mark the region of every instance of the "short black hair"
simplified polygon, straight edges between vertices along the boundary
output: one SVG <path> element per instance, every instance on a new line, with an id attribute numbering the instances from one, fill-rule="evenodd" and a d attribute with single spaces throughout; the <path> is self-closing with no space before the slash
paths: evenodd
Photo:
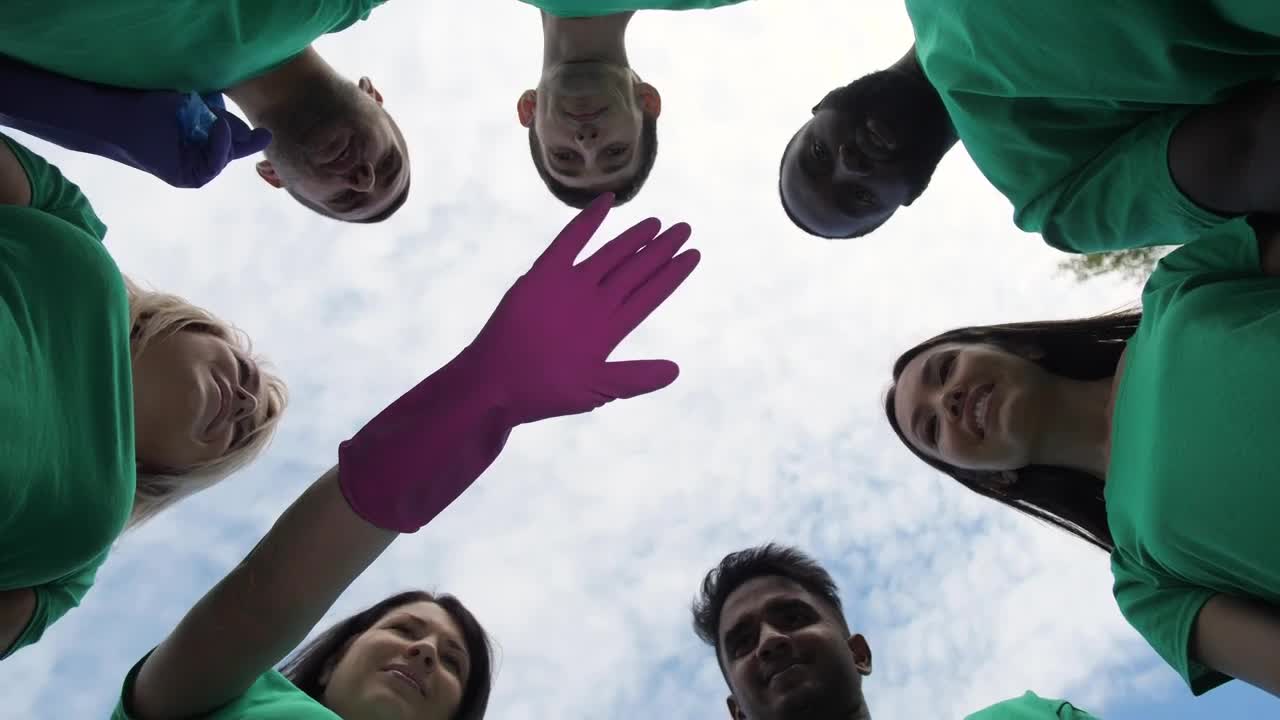
<path id="1" fill-rule="evenodd" d="M 787 202 L 782 189 L 782 176 L 787 155 L 800 133 L 799 129 L 785 147 L 780 161 L 778 175 L 778 192 L 781 204 L 787 216 L 795 226 L 810 235 L 827 239 L 852 239 L 862 237 L 870 234 L 885 224 L 890 218 L 886 218 L 880 222 L 870 227 L 862 229 L 850 235 L 838 236 L 831 236 L 816 232 L 801 222 L 794 214 Z"/>
<path id="2" fill-rule="evenodd" d="M 647 181 L 656 159 L 658 149 L 657 126 L 657 118 L 645 113 L 643 117 L 641 132 L 639 141 L 641 157 L 639 165 L 635 173 L 625 185 L 614 190 L 614 207 L 625 204 L 636 196 Z M 535 124 L 530 124 L 528 134 L 531 156 L 535 167 L 540 177 L 554 196 L 566 205 L 578 209 L 584 209 L 599 196 L 600 191 L 569 187 L 552 176 L 547 169 L 544 156 L 536 130 Z"/>
<path id="3" fill-rule="evenodd" d="M 405 187 L 401 194 L 394 199 L 390 204 L 379 213 L 368 218 L 356 220 L 341 220 L 345 222 L 356 224 L 370 224 L 383 222 L 392 216 L 405 204 L 410 192 L 410 182 L 406 181 Z M 298 202 L 305 207 L 327 218 L 337 219 L 325 208 L 308 200 L 291 189 L 286 187 L 289 194 Z"/>
<path id="4" fill-rule="evenodd" d="M 843 608 L 834 579 L 815 559 L 793 547 L 771 543 L 730 553 L 704 577 L 699 594 L 692 603 L 693 628 L 698 637 L 716 650 L 717 658 L 720 652 L 718 631 L 722 609 L 728 597 L 745 583 L 756 578 L 774 576 L 789 579 L 829 605 L 844 624 Z"/>

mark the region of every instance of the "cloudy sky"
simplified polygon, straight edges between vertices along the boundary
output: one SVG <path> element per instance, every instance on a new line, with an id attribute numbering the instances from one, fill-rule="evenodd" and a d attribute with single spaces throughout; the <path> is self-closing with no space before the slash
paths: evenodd
<path id="1" fill-rule="evenodd" d="M 890 364 L 902 349 L 936 332 L 963 324 L 1079 316 L 1133 302 L 1140 288 L 1117 280 L 1079 284 L 1055 270 L 1062 256 L 1011 226 L 1009 207 L 958 150 L 944 162 L 928 195 L 871 239 L 833 243 L 812 239 L 790 227 L 776 200 L 776 170 L 782 146 L 823 92 L 900 57 L 911 41 L 907 19 L 897 3 L 754 2 L 715 12 L 643 13 L 631 24 L 632 64 L 664 95 L 660 156 L 645 192 L 608 219 L 601 240 L 648 216 L 691 223 L 705 261 L 684 288 L 617 352 L 620 358 L 667 357 L 681 363 L 682 378 L 660 394 L 517 430 L 502 457 L 472 489 L 427 529 L 399 540 L 341 599 L 324 624 L 403 588 L 422 587 L 457 592 L 477 613 L 502 646 L 492 718 L 724 718 L 723 685 L 712 656 L 690 633 L 687 605 L 703 573 L 728 551 L 774 539 L 813 551 L 837 575 L 853 623 L 872 643 L 877 665 L 866 687 L 875 718 L 955 718 L 1028 689 L 1070 699 L 1108 719 L 1257 717 L 1276 711 L 1269 699 L 1237 682 L 1195 701 L 1121 618 L 1111 599 L 1107 558 L 1079 542 L 982 501 L 916 462 L 891 434 L 880 412 Z M 193 603 L 252 547 L 282 510 L 336 459 L 336 444 L 469 341 L 511 282 L 572 215 L 540 188 L 514 111 L 518 93 L 536 84 L 541 58 L 538 13 L 514 0 L 397 2 L 376 11 L 371 21 L 317 44 L 329 61 L 353 77 L 372 75 L 411 142 L 415 184 L 409 204 L 389 223 L 369 228 L 322 221 L 262 184 L 245 160 L 202 191 L 178 191 L 124 167 L 35 144 L 81 184 L 109 226 L 108 244 L 127 274 L 185 296 L 244 327 L 292 385 L 292 404 L 274 446 L 255 466 L 123 539 L 82 607 L 0 668 L 0 718 L 91 718 L 108 714 L 127 669 L 170 630 Z"/>

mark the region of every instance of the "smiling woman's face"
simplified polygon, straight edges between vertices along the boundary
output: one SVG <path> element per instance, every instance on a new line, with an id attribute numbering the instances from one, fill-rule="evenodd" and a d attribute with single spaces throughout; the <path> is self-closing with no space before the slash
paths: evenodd
<path id="1" fill-rule="evenodd" d="M 184 329 L 150 342 L 133 361 L 135 443 L 138 461 L 143 467 L 158 471 L 180 472 L 218 459 L 234 448 L 265 419 L 267 403 L 261 400 L 262 384 L 257 365 L 239 349 L 220 337 L 195 329 Z"/>
<path id="2" fill-rule="evenodd" d="M 337 663 L 323 678 L 325 706 L 343 718 L 376 718 L 390 720 L 450 720 L 458 711 L 471 674 L 471 661 L 461 628 L 445 609 L 433 602 L 417 601 L 391 610 L 370 628 L 352 640 Z"/>
<path id="3" fill-rule="evenodd" d="M 1026 358 L 989 344 L 947 343 L 922 351 L 905 366 L 894 388 L 894 414 L 907 442 L 925 455 L 962 469 L 985 471 L 1016 470 L 1030 465 L 1044 439 L 1045 416 L 1053 411 L 1046 392 L 1052 381 L 1047 371 Z"/>

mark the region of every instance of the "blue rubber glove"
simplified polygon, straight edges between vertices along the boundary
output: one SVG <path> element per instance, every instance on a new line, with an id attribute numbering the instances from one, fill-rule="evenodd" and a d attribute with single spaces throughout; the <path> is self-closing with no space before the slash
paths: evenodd
<path id="1" fill-rule="evenodd" d="M 69 149 L 102 156 L 149 173 L 175 187 L 198 188 L 213 180 L 231 161 L 258 153 L 270 143 L 271 135 L 266 129 L 253 129 L 223 106 L 220 94 L 205 95 L 202 112 L 191 103 L 195 94 L 170 91 L 147 91 L 103 86 L 52 73 L 0 56 L 0 123 Z"/>

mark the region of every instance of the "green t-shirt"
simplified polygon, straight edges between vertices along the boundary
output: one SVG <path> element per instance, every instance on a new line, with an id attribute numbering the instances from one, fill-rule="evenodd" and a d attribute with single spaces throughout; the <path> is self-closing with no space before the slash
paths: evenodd
<path id="1" fill-rule="evenodd" d="M 1226 219 L 1197 206 L 1176 187 L 1168 170 L 1167 147 L 1174 128 L 1196 106 L 1218 103 L 1247 82 L 1280 77 L 1280 8 L 1275 0 L 1133 0 L 1128 2 L 1045 0 L 907 0 L 921 66 L 942 98 L 969 155 L 991 183 L 1013 203 L 1017 227 L 1041 234 L 1051 246 L 1071 252 L 1095 252 L 1190 242 Z"/>
<path id="2" fill-rule="evenodd" d="M 342 720 L 339 716 L 308 696 L 276 670 L 270 670 L 259 677 L 245 693 L 230 703 L 209 714 L 200 716 L 200 720 Z M 130 696 L 138 673 L 147 657 L 143 657 L 131 670 L 124 683 L 121 698 L 113 712 L 110 720 L 135 720 L 125 707 L 125 699 Z"/>
<path id="3" fill-rule="evenodd" d="M 1280 605 L 1280 527 L 1274 519 L 1280 500 L 1276 469 L 1280 464 L 1280 415 L 1275 410 L 1280 391 L 1280 280 L 1262 275 L 1256 234 L 1244 220 L 1235 220 L 1164 257 L 1143 290 L 1143 320 L 1130 342 L 1114 406 L 1111 456 L 1105 491 L 1108 522 L 1117 547 L 1112 556 L 1115 598 L 1128 621 L 1182 677 L 1197 696 L 1231 679 L 1190 660 L 1189 643 L 1195 619 L 1206 601 L 1217 593 L 1230 593 Z"/>
<path id="4" fill-rule="evenodd" d="M 1094 716 L 1075 707 L 1070 703 L 1064 700 L 1042 698 L 1029 691 L 1022 696 L 1002 702 L 973 714 L 967 716 L 965 720 L 1100 720 Z"/>
<path id="5" fill-rule="evenodd" d="M 48 162 L 0 134 L 22 163 L 31 185 L 31 206 L 0 206 L 0 426 L 0 585 L 0 590 L 34 588 L 37 600 L 34 618 L 8 652 L 37 642 L 46 628 L 80 603 L 115 538 L 122 532 L 131 511 L 136 485 L 128 301 L 121 274 L 101 242 L 106 230 L 79 189 Z"/>
<path id="6" fill-rule="evenodd" d="M 675 10 L 710 9 L 737 4 L 745 0 L 520 0 L 526 3 L 537 7 L 551 15 L 562 17 L 593 17 L 631 11 L 648 10 Z"/>
<path id="7" fill-rule="evenodd" d="M 318 37 L 344 29 L 361 20 L 386 0 L 5 0 L 0 3 L 0 52 L 25 62 L 83 80 L 123 87 L 193 91 L 223 90 L 269 70 L 301 53 Z"/>

